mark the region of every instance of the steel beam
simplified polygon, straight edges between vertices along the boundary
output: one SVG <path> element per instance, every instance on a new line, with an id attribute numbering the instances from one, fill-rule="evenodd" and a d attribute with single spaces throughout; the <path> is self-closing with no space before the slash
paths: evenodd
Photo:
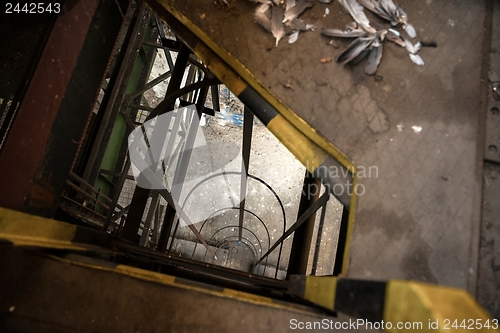
<path id="1" fill-rule="evenodd" d="M 130 162 L 128 158 L 128 145 L 127 143 L 129 134 L 136 128 L 132 120 L 136 120 L 137 109 L 132 107 L 131 104 L 140 104 L 143 92 L 145 91 L 144 86 L 148 86 L 147 82 L 149 77 L 156 50 L 150 48 L 144 49 L 140 60 L 136 57 L 133 73 L 130 80 L 127 85 L 127 91 L 139 86 L 143 89 L 136 88 L 133 93 L 128 94 L 122 99 L 122 104 L 118 109 L 126 124 L 122 137 L 113 133 L 109 140 L 109 144 L 103 157 L 103 161 L 110 160 L 114 162 L 113 171 L 122 173 L 122 177 L 114 177 L 113 181 L 117 185 L 107 186 L 108 192 L 114 199 L 108 212 L 106 221 L 109 222 L 112 214 L 114 213 L 115 207 L 123 187 L 124 181 L 130 167 Z M 145 21 L 150 16 L 144 15 L 142 24 L 146 27 L 141 40 L 148 39 L 156 40 L 158 36 L 158 32 L 149 28 L 151 20 Z M 118 147 L 118 154 L 116 155 L 108 151 L 111 145 Z M 100 170 L 99 175 L 101 180 L 107 180 Z M 141 65 L 139 73 L 137 64 Z M 116 131 L 116 123 L 113 131 Z M 111 158 L 106 157 L 111 154 Z M 103 163 L 99 164 L 104 167 Z M 117 117 L 117 124 L 119 120 Z"/>
<path id="2" fill-rule="evenodd" d="M 241 180 L 240 191 L 239 216 L 239 231 L 238 238 L 241 242 L 244 217 L 245 207 L 245 201 L 247 189 L 247 180 L 251 147 L 252 134 L 253 126 L 253 113 L 246 106 L 244 109 L 243 146 L 242 149 L 242 154 L 243 160 Z"/>
<path id="3" fill-rule="evenodd" d="M 122 232 L 122 237 L 133 242 L 137 235 L 141 220 L 150 191 L 136 186 L 125 225 Z M 189 56 L 191 53 L 187 47 L 181 46 L 167 89 L 166 96 L 168 96 L 176 91 L 180 89 L 180 87 Z M 162 109 L 157 108 L 158 112 L 157 113 L 173 110 L 175 101 L 175 99 L 167 105 L 160 103 Z M 175 216 L 175 208 L 169 205 L 167 209 L 169 216 Z M 157 131 L 153 131 L 152 137 L 157 137 L 160 133 Z M 153 111 L 148 118 L 148 119 L 152 118 Z M 170 210 L 174 210 L 174 214 L 168 212 Z M 161 235 L 159 239 L 163 239 Z"/>
<path id="4" fill-rule="evenodd" d="M 155 17 L 156 23 L 159 33 L 162 45 L 161 46 L 164 51 L 169 68 L 170 72 L 171 70 L 172 72 L 174 65 L 170 52 L 169 48 L 173 48 L 177 50 L 181 49 L 180 48 L 180 44 L 179 42 L 170 40 L 166 38 L 163 28 L 163 25 L 158 17 Z"/>
<path id="5" fill-rule="evenodd" d="M 329 195 L 326 191 L 322 196 L 311 205 L 283 235 L 273 244 L 270 248 L 259 260 L 256 265 L 268 256 L 279 245 L 294 232 L 304 223 L 323 205 L 328 201 Z"/>
<path id="6" fill-rule="evenodd" d="M 311 275 L 316 275 L 317 265 L 318 260 L 319 256 L 323 230 L 325 216 L 326 214 L 326 210 L 327 204 L 326 204 L 322 207 L 320 219 L 318 226 L 317 236 L 312 265 Z"/>
<path id="7" fill-rule="evenodd" d="M 302 225 L 297 228 L 294 234 L 293 239 L 287 272 L 287 279 L 293 274 L 307 275 L 307 267 L 311 245 L 316 217 L 314 212 Z M 301 198 L 298 211 L 298 217 L 304 214 L 314 203 L 319 197 L 321 185 L 320 181 L 312 176 L 308 171 L 306 171 L 303 185 Z"/>
<path id="8" fill-rule="evenodd" d="M 148 215 L 147 215 L 142 234 L 140 241 L 140 245 L 143 246 L 147 246 L 149 243 L 149 230 L 151 230 L 151 224 L 157 210 L 157 206 L 159 202 L 160 197 L 157 191 L 152 191 L 152 195 L 151 197 L 152 199 L 149 208 Z"/>
<path id="9" fill-rule="evenodd" d="M 1 61 L 3 66 L 0 69 L 0 98 L 4 100 L 0 104 L 0 152 L 17 112 L 19 105 L 27 90 L 30 81 L 37 67 L 38 62 L 57 17 L 49 12 L 42 14 L 37 14 L 35 19 L 32 15 L 26 14 L 22 14 L 6 15 L 0 24 L 0 35 L 5 36 L 2 39 L 2 54 Z M 25 41 L 29 37 L 29 44 Z"/>
<path id="10" fill-rule="evenodd" d="M 348 225 L 348 221 L 349 211 L 344 207 L 343 209 L 340 227 L 335 260 L 334 266 L 333 275 L 338 275 L 342 273 L 342 270 L 344 258 L 344 254 L 346 250 L 347 240 Z"/>
<path id="11" fill-rule="evenodd" d="M 92 154 L 93 147 L 101 124 L 104 117 L 104 111 L 110 99 L 111 93 L 107 93 L 113 89 L 114 83 L 119 72 L 119 67 L 118 65 L 123 57 L 129 39 L 131 34 L 130 28 L 135 20 L 137 13 L 137 3 L 134 1 L 130 1 L 127 6 L 121 25 L 119 32 L 114 44 L 111 57 L 109 58 L 107 67 L 103 75 L 99 91 L 104 90 L 104 95 L 99 102 L 99 95 L 97 95 L 92 106 L 93 111 L 97 109 L 97 115 L 93 112 L 89 115 L 84 133 L 78 147 L 78 151 L 72 166 L 72 171 L 83 176 L 88 164 L 87 162 Z M 119 9 L 121 16 L 122 11 Z"/>
<path id="12" fill-rule="evenodd" d="M 61 194 L 73 160 L 99 86 L 121 23 L 121 18 L 114 3 L 91 0 L 77 3 L 70 10 L 59 16 L 51 32 L 11 129 L 0 156 L 0 182 L 5 190 L 0 193 L 0 205 L 45 216 L 53 217 L 57 209 L 57 202 Z"/>
<path id="13" fill-rule="evenodd" d="M 181 83 L 191 52 L 187 47 L 181 45 L 178 54 L 175 65 L 172 71 L 172 75 L 167 88 L 166 96 L 168 96 L 179 90 Z M 176 216 L 175 208 L 170 205 L 167 205 L 164 219 L 160 234 L 157 250 L 163 252 L 166 250 L 171 230 Z M 166 111 L 173 110 L 175 99 L 165 101 L 158 106 L 156 110 L 151 113 L 150 117 L 156 116 L 158 114 Z M 164 52 L 169 52 L 166 48 Z M 177 96 L 181 97 L 182 95 Z"/>
<path id="14" fill-rule="evenodd" d="M 104 109 L 99 111 L 101 114 L 100 126 L 95 139 L 92 150 L 87 161 L 87 167 L 82 177 L 92 184 L 96 182 L 107 147 L 109 142 L 120 110 L 126 96 L 126 92 L 136 59 L 140 50 L 147 26 L 144 22 L 149 20 L 150 13 L 145 5 L 138 6 L 138 11 L 133 29 L 127 34 L 130 39 L 125 50 L 116 79 L 110 82 L 108 89 L 110 89 L 109 98 Z"/>
<path id="15" fill-rule="evenodd" d="M 114 191 L 113 196 L 112 202 L 110 204 L 110 208 L 107 212 L 106 219 L 103 225 L 103 231 L 107 231 L 110 223 L 113 219 L 114 215 L 114 211 L 119 199 L 121 190 L 122 189 L 126 179 L 128 178 L 128 171 L 130 167 L 130 160 L 128 156 L 127 157 L 117 183 L 116 186 L 117 191 Z"/>

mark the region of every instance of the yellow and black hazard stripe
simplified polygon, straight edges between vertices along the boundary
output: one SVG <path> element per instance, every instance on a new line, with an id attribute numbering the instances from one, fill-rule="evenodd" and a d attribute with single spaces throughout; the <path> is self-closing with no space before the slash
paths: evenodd
<path id="1" fill-rule="evenodd" d="M 332 189 L 336 186 L 343 189 L 352 188 L 357 169 L 342 152 L 318 133 L 310 126 L 282 103 L 267 89 L 262 86 L 245 67 L 226 51 L 216 44 L 194 24 L 177 10 L 168 2 L 148 1 L 149 5 L 160 14 L 179 37 L 202 61 L 218 79 L 226 85 L 306 167 L 309 172 L 322 180 L 324 184 Z M 352 205 L 350 191 L 331 191 L 348 210 Z"/>
<path id="2" fill-rule="evenodd" d="M 493 319 L 465 290 L 412 281 L 392 280 L 384 282 L 339 278 L 331 276 L 303 276 L 295 275 L 290 278 L 289 293 L 302 298 L 331 311 L 337 311 L 372 324 L 376 323 L 375 328 L 381 328 L 382 320 L 385 324 L 383 329 L 388 332 L 424 331 L 447 332 L 451 330 L 455 332 L 464 332 L 469 331 L 472 325 L 474 331 L 484 332 L 498 331 L 498 321 Z"/>
<path id="3" fill-rule="evenodd" d="M 109 234 L 79 227 L 78 226 L 20 212 L 3 208 L 0 208 L 0 242 L 6 242 L 18 247 L 67 250 L 73 252 L 95 251 L 97 246 L 110 242 Z M 52 259 L 75 265 L 83 266 L 98 270 L 102 270 L 124 275 L 141 280 L 202 292 L 221 297 L 235 299 L 245 302 L 279 308 L 287 309 L 296 308 L 293 304 L 289 304 L 267 297 L 226 288 L 218 287 L 182 278 L 129 266 L 106 262 L 106 264 L 71 260 L 49 255 Z"/>
<path id="4" fill-rule="evenodd" d="M 347 270 L 351 237 L 354 225 L 356 201 L 357 169 L 343 153 L 285 105 L 271 92 L 266 88 L 251 74 L 249 70 L 228 52 L 219 46 L 198 27 L 179 11 L 175 7 L 170 1 L 148 0 L 146 2 L 165 20 L 181 41 L 193 51 L 219 80 L 223 83 L 246 105 L 307 169 L 310 173 L 322 181 L 344 206 L 349 213 L 348 217 L 347 232 L 343 254 L 342 269 L 341 274 L 345 274 Z"/>

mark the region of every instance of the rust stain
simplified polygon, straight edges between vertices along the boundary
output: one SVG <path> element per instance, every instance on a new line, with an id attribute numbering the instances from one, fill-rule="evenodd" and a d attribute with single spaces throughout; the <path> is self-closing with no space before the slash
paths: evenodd
<path id="1" fill-rule="evenodd" d="M 38 179 L 34 182 L 30 184 L 27 200 L 26 200 L 29 204 L 31 206 L 35 208 L 46 208 L 52 206 L 55 200 L 55 190 L 51 182 L 52 174 L 46 179 Z"/>

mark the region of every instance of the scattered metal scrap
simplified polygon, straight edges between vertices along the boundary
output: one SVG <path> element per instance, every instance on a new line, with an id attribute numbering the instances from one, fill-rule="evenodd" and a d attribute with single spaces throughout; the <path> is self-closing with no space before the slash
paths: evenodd
<path id="1" fill-rule="evenodd" d="M 312 24 L 308 24 L 298 18 L 306 9 L 312 7 L 314 4 L 314 0 L 249 0 L 260 4 L 256 9 L 254 13 L 254 18 L 256 22 L 260 24 L 263 28 L 272 33 L 276 41 L 276 48 L 281 39 L 288 34 L 290 35 L 288 39 L 289 44 L 294 43 L 297 39 L 300 31 L 306 31 L 313 30 L 317 27 Z"/>
<path id="2" fill-rule="evenodd" d="M 417 54 L 422 46 L 432 46 L 420 42 L 413 44 L 410 40 L 403 37 L 400 32 L 393 28 L 379 29 L 373 27 L 364 12 L 364 7 L 388 22 L 394 27 L 402 27 L 410 38 L 416 38 L 416 32 L 414 28 L 408 21 L 408 17 L 405 11 L 391 0 L 338 0 L 342 7 L 350 14 L 354 21 L 348 24 L 344 30 L 338 29 L 322 29 L 321 33 L 327 36 L 345 38 L 356 38 L 335 60 L 343 64 L 350 63 L 356 64 L 368 56 L 365 72 L 370 75 L 375 74 L 381 61 L 383 53 L 383 44 L 386 39 L 406 49 L 411 60 L 418 65 L 424 65 L 423 59 Z M 254 13 L 254 20 L 272 34 L 276 41 L 276 48 L 281 39 L 288 35 L 288 40 L 290 44 L 297 40 L 300 31 L 314 30 L 316 27 L 312 24 L 307 24 L 298 17 L 307 9 L 314 5 L 314 0 L 248 0 L 259 4 Z M 317 0 L 323 3 L 331 3 L 331 0 Z"/>
<path id="3" fill-rule="evenodd" d="M 417 65 L 424 65 L 424 60 L 416 53 L 420 50 L 422 43 L 413 44 L 412 42 L 402 36 L 400 32 L 391 28 L 378 30 L 371 26 L 369 20 L 364 13 L 363 6 L 376 14 L 385 20 L 390 21 L 392 26 L 402 26 L 403 28 L 411 38 L 416 37 L 416 32 L 412 25 L 408 23 L 408 19 L 405 12 L 391 0 L 358 0 L 339 0 L 343 8 L 350 13 L 355 22 L 349 23 L 344 30 L 336 29 L 322 29 L 321 33 L 328 36 L 346 38 L 357 38 L 338 56 L 337 61 L 345 64 L 350 62 L 356 64 L 368 56 L 368 60 L 365 68 L 365 72 L 370 75 L 375 74 L 382 58 L 383 52 L 383 41 L 387 39 L 402 47 L 408 51 L 410 59 Z"/>
<path id="4" fill-rule="evenodd" d="M 404 29 L 411 38 L 416 38 L 416 32 L 413 26 L 408 23 L 408 19 L 407 15 L 402 8 L 398 6 L 391 0 L 359 0 L 360 3 L 366 8 L 379 16 L 384 19 L 390 22 L 393 27 L 397 26 L 402 25 Z"/>

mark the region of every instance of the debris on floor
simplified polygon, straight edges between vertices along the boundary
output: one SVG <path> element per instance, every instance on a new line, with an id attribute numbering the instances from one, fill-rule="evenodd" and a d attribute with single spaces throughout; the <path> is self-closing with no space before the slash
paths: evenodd
<path id="1" fill-rule="evenodd" d="M 322 29 L 321 34 L 332 37 L 349 38 L 356 38 L 337 58 L 336 61 L 345 64 L 349 63 L 356 64 L 361 62 L 364 58 L 368 58 L 365 68 L 365 74 L 374 75 L 379 67 L 383 54 L 383 46 L 385 38 L 406 49 L 412 62 L 420 66 L 424 65 L 424 60 L 417 54 L 422 46 L 429 46 L 436 47 L 435 43 L 429 44 L 418 42 L 415 45 L 394 28 L 401 26 L 409 38 L 416 38 L 416 30 L 408 21 L 408 16 L 405 11 L 391 0 L 338 0 L 342 7 L 350 14 L 354 21 L 348 24 L 344 30 L 338 29 Z M 300 31 L 314 30 L 317 26 L 303 22 L 299 17 L 304 11 L 315 4 L 314 0 L 248 0 L 259 4 L 254 13 L 254 20 L 274 36 L 276 48 L 281 40 L 288 35 L 288 43 L 293 45 L 298 39 Z M 363 10 L 365 8 L 384 20 L 388 21 L 393 28 L 374 28 Z M 318 0 L 322 3 L 330 4 L 332 0 Z M 330 9 L 326 7 L 324 17 L 330 14 Z"/>
<path id="2" fill-rule="evenodd" d="M 272 33 L 276 41 L 276 48 L 280 40 L 286 35 L 290 35 L 288 42 L 291 44 L 297 40 L 299 32 L 313 30 L 317 27 L 311 24 L 307 24 L 298 17 L 308 8 L 312 7 L 314 4 L 314 0 L 289 0 L 285 1 L 273 0 L 251 0 L 249 1 L 260 3 L 254 13 L 254 18 L 256 22 L 260 24 L 263 28 Z"/>
<path id="3" fill-rule="evenodd" d="M 356 38 L 337 58 L 337 62 L 345 64 L 350 62 L 354 64 L 358 63 L 366 57 L 368 57 L 365 69 L 365 73 L 369 75 L 375 74 L 381 61 L 383 53 L 383 41 L 387 39 L 406 49 L 411 60 L 418 65 L 424 65 L 424 61 L 417 53 L 423 45 L 419 41 L 415 44 L 402 36 L 400 32 L 391 28 L 378 30 L 371 26 L 369 20 L 364 12 L 363 7 L 371 11 L 382 18 L 390 22 L 393 27 L 402 26 L 410 38 L 416 38 L 416 32 L 413 26 L 409 24 L 407 14 L 391 0 L 339 0 L 342 6 L 351 16 L 355 20 L 345 27 L 345 30 L 335 29 L 322 29 L 321 33 L 326 36 L 346 38 Z"/>

